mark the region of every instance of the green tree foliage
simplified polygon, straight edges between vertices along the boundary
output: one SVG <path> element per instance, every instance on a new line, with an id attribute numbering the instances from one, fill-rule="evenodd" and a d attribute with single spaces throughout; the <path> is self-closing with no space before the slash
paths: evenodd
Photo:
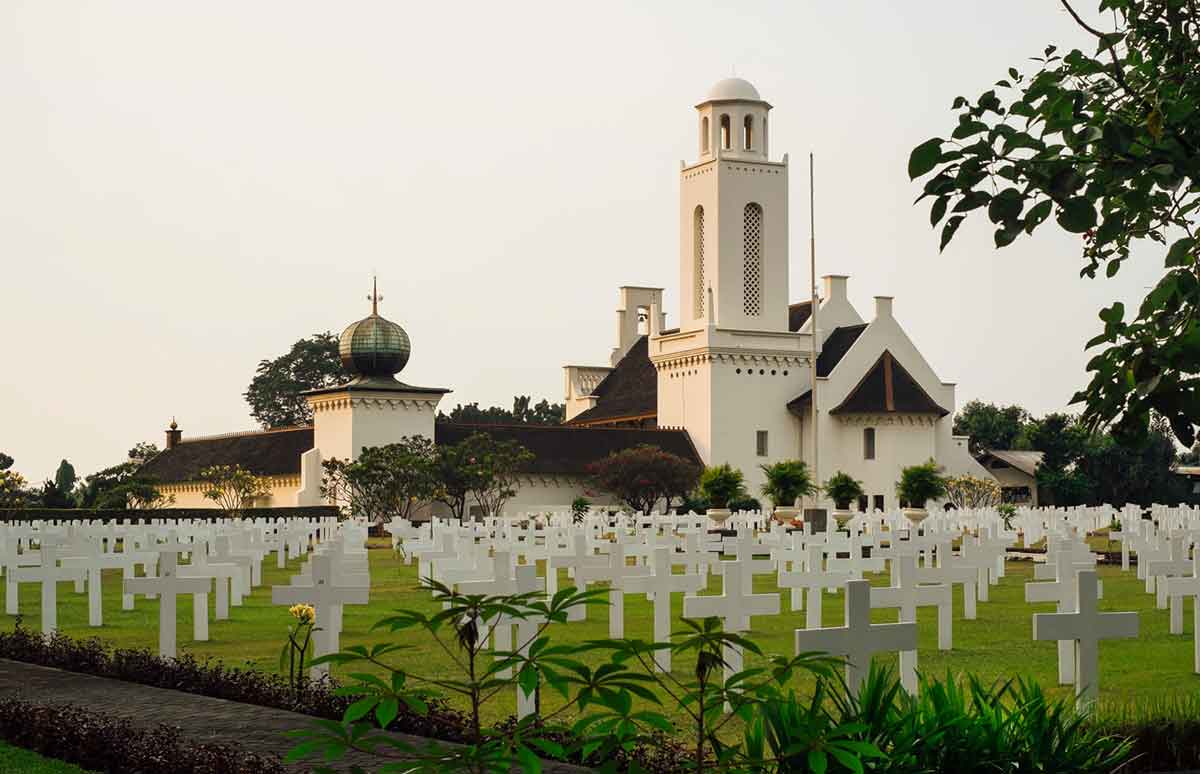
<path id="1" fill-rule="evenodd" d="M 256 500 L 269 496 L 270 487 L 266 479 L 257 476 L 238 465 L 213 465 L 199 471 L 199 479 L 204 485 L 203 497 L 212 501 L 230 517 L 239 516 L 243 510 L 252 506 Z"/>
<path id="2" fill-rule="evenodd" d="M 994 242 L 999 249 L 1053 218 L 1061 230 L 1081 236 L 1082 276 L 1115 275 L 1135 242 L 1148 240 L 1163 246 L 1164 274 L 1130 318 L 1120 301 L 1099 312 L 1104 329 L 1086 347 L 1104 347 L 1088 364 L 1092 382 L 1072 400 L 1084 404 L 1083 423 L 1092 430 L 1112 423 L 1119 437 L 1145 438 L 1152 411 L 1165 416 L 1180 443 L 1191 446 L 1200 412 L 1200 320 L 1195 313 L 1200 297 L 1200 263 L 1194 215 L 1200 200 L 1200 8 L 1186 0 L 1100 0 L 1098 20 L 1091 24 L 1065 0 L 1060 1 L 1066 11 L 1096 42 L 1094 53 L 1076 49 L 1063 56 L 1048 45 L 1031 76 L 1010 67 L 1007 75 L 973 101 L 960 96 L 952 102 L 959 118 L 949 138 L 932 138 L 912 150 L 907 171 L 913 179 L 927 176 L 920 199 L 931 198 L 931 225 L 942 224 L 941 245 L 944 249 L 967 216 L 984 214 L 995 225 Z"/>
<path id="3" fill-rule="evenodd" d="M 54 480 L 55 488 L 60 492 L 69 497 L 75 486 L 78 479 L 74 468 L 68 460 L 63 459 L 58 468 Z"/>
<path id="4" fill-rule="evenodd" d="M 174 503 L 174 496 L 164 497 L 157 488 L 157 480 L 140 472 L 141 463 L 131 460 L 87 475 L 78 489 L 78 507 L 101 509 L 124 509 L 128 508 L 151 509 L 165 507 Z"/>
<path id="5" fill-rule="evenodd" d="M 14 462 L 13 457 L 0 451 L 0 471 L 7 471 L 13 466 Z"/>
<path id="6" fill-rule="evenodd" d="M 128 451 L 128 459 L 139 464 L 143 464 L 148 461 L 159 453 L 159 449 L 157 445 L 151 442 L 139 442 Z"/>
<path id="7" fill-rule="evenodd" d="M 555 425 L 563 423 L 565 415 L 565 404 L 551 403 L 545 398 L 534 405 L 527 394 L 513 397 L 513 407 L 511 411 L 497 406 L 481 409 L 477 403 L 463 404 L 456 405 L 448 414 L 439 411 L 438 421 L 467 424 L 506 424 Z"/>
<path id="8" fill-rule="evenodd" d="M 27 482 L 21 474 L 11 469 L 2 469 L 0 473 L 0 508 L 23 508 L 28 502 L 31 494 L 26 490 Z"/>
<path id="9" fill-rule="evenodd" d="M 390 518 L 410 519 L 420 507 L 431 502 L 436 491 L 434 443 L 423 436 L 406 436 L 398 442 L 379 447 L 365 447 L 354 461 L 348 461 L 335 458 L 324 461 L 322 492 L 326 498 L 343 508 L 347 515 L 363 516 L 371 523 Z"/>
<path id="10" fill-rule="evenodd" d="M 474 501 L 485 515 L 492 516 L 499 515 L 508 499 L 516 494 L 518 477 L 535 458 L 531 453 L 515 441 L 498 441 L 486 433 L 474 433 L 459 443 L 438 445 L 433 459 L 436 482 L 433 499 L 446 505 L 454 516 L 461 521 L 465 519 L 470 502 Z"/>
<path id="11" fill-rule="evenodd" d="M 647 515 L 651 514 L 656 504 L 664 501 L 668 510 L 673 500 L 683 500 L 696 486 L 701 473 L 700 467 L 681 457 L 647 443 L 613 453 L 589 466 L 589 475 L 597 488 L 612 495 L 632 510 Z"/>
<path id="12" fill-rule="evenodd" d="M 969 449 L 972 454 L 978 456 L 985 450 L 994 449 L 1001 450 L 1019 448 L 1019 441 L 1031 417 L 1025 409 L 1017 405 L 1001 406 L 972 399 L 954 414 L 953 434 L 969 437 Z"/>
<path id="13" fill-rule="evenodd" d="M 341 365 L 338 349 L 338 338 L 329 331 L 298 340 L 287 353 L 271 360 L 261 360 L 244 396 L 251 408 L 251 415 L 265 429 L 303 425 L 312 423 L 312 414 L 302 391 L 330 387 L 345 382 L 348 377 Z"/>

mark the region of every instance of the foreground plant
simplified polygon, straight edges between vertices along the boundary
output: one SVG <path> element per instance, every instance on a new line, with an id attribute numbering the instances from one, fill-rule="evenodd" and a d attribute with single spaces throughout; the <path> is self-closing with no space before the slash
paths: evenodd
<path id="1" fill-rule="evenodd" d="M 288 670 L 288 682 L 297 695 L 302 691 L 305 682 L 304 663 L 311 652 L 311 640 L 314 633 L 318 630 L 315 626 L 315 610 L 313 606 L 305 604 L 297 604 L 289 608 L 289 612 L 297 622 L 289 627 L 286 642 L 280 655 L 280 669 L 281 673 L 286 663 Z"/>
<path id="2" fill-rule="evenodd" d="M 579 761 L 604 771 L 642 771 L 637 751 L 662 743 L 662 736 L 677 730 L 659 709 L 665 697 L 678 706 L 690 720 L 691 751 L 679 765 L 691 771 L 759 771 L 773 761 L 748 757 L 742 744 L 723 740 L 723 732 L 731 721 L 749 719 L 758 703 L 771 701 L 798 670 L 826 678 L 836 660 L 812 652 L 792 658 L 772 657 L 763 665 L 725 677 L 725 649 L 735 647 L 762 656 L 756 645 L 741 635 L 721 631 L 719 620 L 684 621 L 686 628 L 664 644 L 635 640 L 599 640 L 580 645 L 553 645 L 545 630 L 552 623 L 564 623 L 572 606 L 595 603 L 605 589 L 581 592 L 568 587 L 547 600 L 540 592 L 498 596 L 464 595 L 428 579 L 423 583 L 445 607 L 433 616 L 406 610 L 378 622 L 373 629 L 403 635 L 422 629 L 451 659 L 460 674 L 448 678 L 390 664 L 388 657 L 416 646 L 399 642 L 354 647 L 312 662 L 379 667 L 389 677 L 357 672 L 339 693 L 360 697 L 346 711 L 341 723 L 321 720 L 313 729 L 292 732 L 301 742 L 288 757 L 292 761 L 319 754 L 332 762 L 351 749 L 379 756 L 383 771 L 456 771 L 477 772 L 540 771 L 540 756 Z M 381 733 L 401 707 L 421 713 L 431 696 L 454 695 L 469 706 L 468 744 L 452 748 L 432 740 L 418 746 Z M 562 705 L 548 713 L 539 711 L 515 721 L 493 726 L 483 723 L 486 705 L 513 692 L 535 699 L 542 684 L 562 697 Z M 694 656 L 694 666 L 685 678 L 656 670 L 655 653 L 666 650 Z M 511 651 L 485 651 L 499 627 L 516 624 L 520 633 Z M 587 652 L 602 658 L 598 667 L 577 660 Z"/>

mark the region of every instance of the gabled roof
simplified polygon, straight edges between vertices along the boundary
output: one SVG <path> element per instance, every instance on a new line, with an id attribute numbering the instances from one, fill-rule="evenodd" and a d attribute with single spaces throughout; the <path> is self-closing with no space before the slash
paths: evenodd
<path id="1" fill-rule="evenodd" d="M 1036 470 L 1045 455 L 1040 451 L 1014 450 L 989 450 L 983 451 L 981 463 L 985 463 L 988 456 L 1003 463 L 1009 467 L 1016 469 L 1030 476 L 1036 476 Z"/>
<path id="2" fill-rule="evenodd" d="M 810 300 L 801 302 L 790 304 L 788 309 L 789 317 L 789 331 L 793 333 L 799 331 L 811 316 L 812 310 L 812 304 Z"/>
<path id="3" fill-rule="evenodd" d="M 645 429 L 614 427 L 580 427 L 560 425 L 477 425 L 454 423 L 437 423 L 435 431 L 435 442 L 439 445 L 460 443 L 474 433 L 484 433 L 499 441 L 517 441 L 536 457 L 526 472 L 536 474 L 582 475 L 586 473 L 588 466 L 614 452 L 647 444 L 682 457 L 698 465 L 703 464 L 687 432 L 683 430 Z"/>
<path id="4" fill-rule="evenodd" d="M 640 336 L 611 372 L 598 384 L 594 392 L 597 397 L 597 404 L 573 417 L 567 424 L 580 425 L 653 417 L 657 416 L 657 374 L 648 354 L 648 336 Z"/>
<path id="5" fill-rule="evenodd" d="M 861 413 L 874 414 L 897 413 L 934 414 L 945 416 L 950 412 L 937 404 L 895 358 L 889 351 L 885 350 L 873 366 L 841 404 L 830 410 L 830 414 Z"/>
<path id="6" fill-rule="evenodd" d="M 200 471 L 212 465 L 238 465 L 258 476 L 275 476 L 298 475 L 300 471 L 300 455 L 314 447 L 314 432 L 311 426 L 266 431 L 241 433 L 182 440 L 174 447 L 161 452 L 142 465 L 141 472 L 163 483 L 175 483 L 198 480 Z"/>
<path id="7" fill-rule="evenodd" d="M 826 378 L 834 369 L 869 325 L 864 323 L 857 325 L 837 327 L 827 338 L 823 345 L 817 360 L 817 376 Z"/>

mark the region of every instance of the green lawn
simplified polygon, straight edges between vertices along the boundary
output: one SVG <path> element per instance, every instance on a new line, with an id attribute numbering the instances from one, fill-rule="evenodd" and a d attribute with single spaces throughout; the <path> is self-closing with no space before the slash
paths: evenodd
<path id="1" fill-rule="evenodd" d="M 84 770 L 72 764 L 57 760 L 44 757 L 36 753 L 0 742 L 0 772 L 7 772 L 11 774 L 85 774 Z"/>
<path id="2" fill-rule="evenodd" d="M 977 621 L 962 620 L 961 587 L 956 587 L 953 651 L 938 652 L 935 613 L 929 608 L 919 613 L 920 669 L 928 675 L 973 672 L 988 680 L 1026 675 L 1062 696 L 1070 690 L 1056 687 L 1056 644 L 1031 640 L 1031 613 L 1052 611 L 1052 605 L 1028 605 L 1023 600 L 1023 584 L 1032 576 L 1032 563 L 1009 562 L 1007 577 L 991 589 L 991 602 L 979 603 Z M 1169 636 L 1167 611 L 1159 611 L 1133 572 L 1121 573 L 1118 566 L 1100 569 L 1104 584 L 1103 610 L 1135 610 L 1141 613 L 1141 635 L 1137 640 L 1108 642 L 1101 645 L 1101 695 L 1104 702 L 1124 703 L 1196 694 L 1200 677 L 1192 673 L 1192 614 L 1185 610 L 1185 635 Z M 274 670 L 290 618 L 284 606 L 271 606 L 269 590 L 260 586 L 226 622 L 210 621 L 211 642 L 191 642 L 191 598 L 179 598 L 179 643 L 181 650 L 221 659 L 232 665 L 248 664 L 263 670 Z M 87 626 L 86 595 L 74 593 L 70 583 L 60 584 L 59 623 L 65 633 L 78 637 L 96 635 L 118 646 L 157 647 L 157 601 L 138 598 L 135 611 L 121 611 L 119 572 L 105 577 L 105 627 L 94 629 Z M 418 589 L 415 565 L 403 565 L 388 549 L 370 550 L 373 584 L 371 605 L 345 608 L 342 645 L 380 642 L 382 637 L 367 634 L 369 625 L 389 611 L 401 607 L 432 611 L 436 609 L 428 592 Z M 754 618 L 752 636 L 767 653 L 790 654 L 793 646 L 792 630 L 804 626 L 804 612 L 789 612 L 785 591 L 782 616 Z M 450 672 L 451 660 L 431 640 L 418 633 L 405 633 L 401 640 L 412 648 L 396 660 L 420 674 L 443 675 Z M 607 612 L 593 608 L 586 621 L 555 626 L 550 630 L 557 641 L 578 642 L 607 636 Z M 640 594 L 626 597 L 626 635 L 647 638 L 651 636 L 651 606 Z M 40 626 L 38 586 L 22 585 L 21 610 L 28 627 Z M 825 594 L 824 625 L 842 624 L 842 596 Z M 264 584 L 287 582 L 271 560 L 264 567 Z M 494 717 L 512 712 L 516 699 L 507 695 L 488 715 Z M 776 591 L 773 577 L 758 576 L 755 591 Z M 877 621 L 895 620 L 896 612 L 879 610 L 873 614 Z M 690 666 L 677 658 L 674 667 L 683 675 Z M 720 578 L 712 577 L 709 592 L 720 592 Z M 13 618 L 0 615 L 0 627 L 12 628 Z M 556 697 L 545 697 L 544 710 L 556 707 Z M 673 598 L 676 616 L 682 606 L 682 594 Z M 877 577 L 873 582 L 884 585 L 887 578 Z"/>

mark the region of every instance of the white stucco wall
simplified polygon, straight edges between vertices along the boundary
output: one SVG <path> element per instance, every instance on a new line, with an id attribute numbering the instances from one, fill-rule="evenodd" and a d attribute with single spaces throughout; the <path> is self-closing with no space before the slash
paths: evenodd
<path id="1" fill-rule="evenodd" d="M 407 436 L 421 436 L 433 439 L 437 407 L 442 395 L 434 393 L 391 391 L 356 391 L 333 392 L 309 397 L 309 402 L 314 414 L 314 448 L 319 449 L 322 459 L 353 459 L 365 447 L 394 443 Z"/>

